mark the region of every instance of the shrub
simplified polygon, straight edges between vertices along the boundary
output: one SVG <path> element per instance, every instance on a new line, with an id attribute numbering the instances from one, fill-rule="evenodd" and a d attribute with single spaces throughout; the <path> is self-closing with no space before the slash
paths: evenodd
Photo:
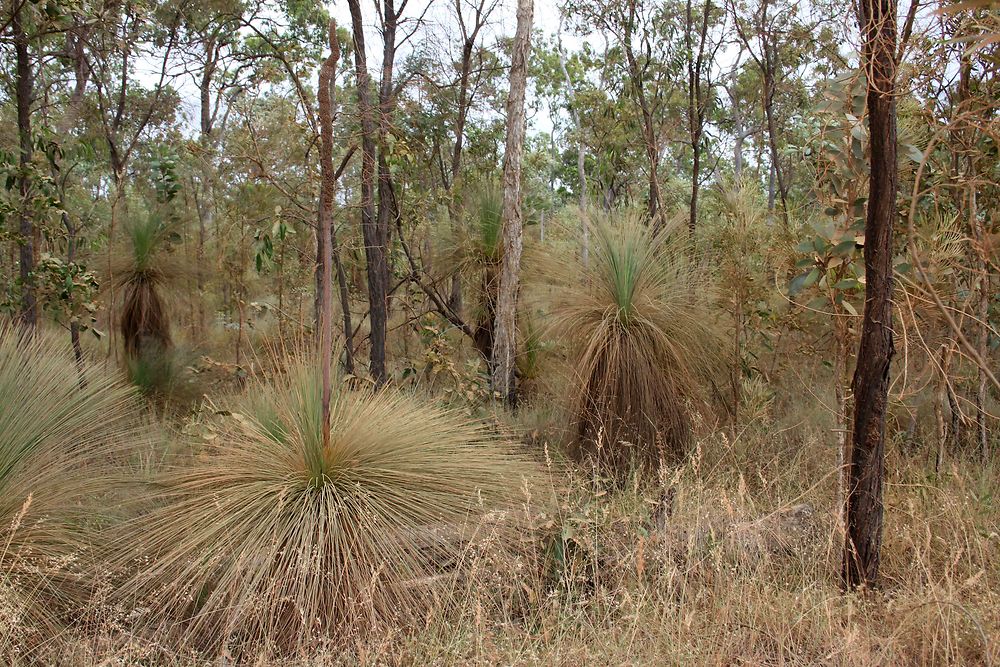
<path id="1" fill-rule="evenodd" d="M 704 383 L 718 372 L 723 346 L 712 309 L 713 295 L 708 275 L 692 260 L 690 250 L 664 232 L 656 235 L 636 218 L 592 222 L 590 259 L 586 266 L 574 256 L 557 256 L 548 262 L 555 288 L 550 299 L 550 328 L 570 343 L 571 409 L 575 422 L 577 455 L 593 458 L 600 466 L 620 473 L 636 464 L 647 467 L 662 460 L 675 461 L 683 454 L 690 433 L 692 408 L 704 404 Z"/>
<path id="2" fill-rule="evenodd" d="M 461 555 L 460 531 L 496 504 L 502 506 L 522 489 L 519 477 L 532 469 L 482 426 L 459 413 L 436 408 L 391 391 L 335 389 L 331 410 L 331 440 L 326 449 L 322 443 L 319 365 L 300 359 L 272 384 L 253 387 L 222 426 L 209 451 L 165 472 L 155 497 L 159 507 L 130 526 L 123 542 L 126 552 L 139 556 L 142 570 L 124 588 L 125 595 L 141 598 L 152 611 L 149 621 L 181 635 L 181 639 L 215 651 L 225 647 L 285 652 L 320 646 L 322 638 L 337 641 L 349 633 L 417 619 L 443 590 L 435 582 Z"/>
<path id="3" fill-rule="evenodd" d="M 19 644 L 50 638 L 59 629 L 61 613 L 72 605 L 77 608 L 86 595 L 84 563 L 94 517 L 85 501 L 108 493 L 114 457 L 146 437 L 137 415 L 133 392 L 113 375 L 96 366 L 77 370 L 67 346 L 58 344 L 51 336 L 39 334 L 31 340 L 12 327 L 0 324 L 0 658 Z"/>
<path id="4" fill-rule="evenodd" d="M 114 282 L 119 291 L 120 306 L 118 324 L 126 356 L 133 359 L 145 354 L 158 353 L 169 349 L 172 344 L 169 313 L 162 294 L 164 286 L 184 273 L 182 262 L 170 252 L 169 243 L 174 231 L 157 216 L 150 215 L 133 221 L 128 230 L 128 251 L 122 253 L 120 261 L 113 271 Z"/>
<path id="5" fill-rule="evenodd" d="M 190 369 L 196 358 L 189 350 L 174 348 L 156 350 L 142 349 L 137 356 L 125 358 L 126 373 L 129 380 L 139 391 L 141 395 L 165 412 L 188 409 L 196 403 L 202 396 L 201 386 Z"/>

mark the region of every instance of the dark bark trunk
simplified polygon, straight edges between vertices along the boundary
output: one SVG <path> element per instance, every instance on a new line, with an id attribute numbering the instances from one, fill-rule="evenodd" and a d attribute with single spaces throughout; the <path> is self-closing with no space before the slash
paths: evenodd
<path id="1" fill-rule="evenodd" d="M 885 426 L 891 361 L 894 353 L 892 326 L 893 255 L 892 234 L 896 212 L 897 166 L 895 90 L 896 0 L 861 0 L 860 20 L 864 41 L 862 60 L 869 73 L 867 103 L 871 158 L 869 198 L 865 228 L 864 258 L 866 273 L 866 297 L 857 363 L 853 382 L 854 418 L 845 512 L 846 534 L 842 574 L 845 587 L 851 589 L 861 586 L 871 587 L 877 584 L 882 534 Z"/>
<path id="2" fill-rule="evenodd" d="M 361 8 L 359 0 L 347 0 L 351 12 L 359 111 L 362 138 L 361 199 L 361 226 L 365 247 L 369 305 L 370 337 L 370 371 L 377 384 L 383 384 L 386 380 L 385 353 L 387 314 L 388 273 L 386 242 L 387 235 L 380 230 L 375 214 L 376 142 L 375 111 L 371 97 L 371 79 L 367 65 Z"/>
<path id="3" fill-rule="evenodd" d="M 37 327 L 37 308 L 32 273 L 34 266 L 34 226 L 30 211 L 31 181 L 28 171 L 32 160 L 31 111 L 34 83 L 30 59 L 28 38 L 23 20 L 27 5 L 21 3 L 11 22 L 16 56 L 16 102 L 19 143 L 19 164 L 18 189 L 21 200 L 19 210 L 19 274 L 21 285 L 20 323 L 32 331 Z"/>
<path id="4" fill-rule="evenodd" d="M 711 0 L 706 0 L 703 11 L 698 47 L 695 54 L 692 43 L 693 18 L 692 0 L 688 0 L 686 7 L 686 27 L 685 36 L 688 54 L 688 105 L 689 137 L 692 150 L 692 165 L 691 194 L 689 212 L 689 234 L 693 240 L 696 231 L 698 199 L 700 186 L 700 150 L 706 110 L 706 103 L 702 89 L 702 70 L 705 52 L 709 14 L 711 10 Z"/>
<path id="5" fill-rule="evenodd" d="M 769 147 L 773 176 L 776 182 L 778 196 L 781 203 L 782 221 L 786 231 L 789 227 L 789 220 L 787 208 L 787 188 L 778 150 L 778 133 L 773 109 L 775 90 L 774 75 L 772 71 L 765 70 L 764 77 L 764 110 L 768 131 Z M 772 66 L 767 62 L 767 69 Z M 773 210 L 773 194 L 771 200 Z"/>

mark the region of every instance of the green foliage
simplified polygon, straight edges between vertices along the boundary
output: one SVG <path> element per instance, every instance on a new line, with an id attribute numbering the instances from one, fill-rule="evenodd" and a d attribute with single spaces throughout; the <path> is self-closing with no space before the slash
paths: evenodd
<path id="1" fill-rule="evenodd" d="M 127 357 L 125 361 L 128 379 L 145 398 L 164 409 L 189 407 L 200 398 L 199 388 L 195 382 L 190 369 L 194 356 L 186 350 L 172 347 L 168 349 L 142 349 L 137 356 Z"/>
<path id="2" fill-rule="evenodd" d="M 804 256 L 796 262 L 796 267 L 803 271 L 791 280 L 788 287 L 789 295 L 794 297 L 813 287 L 820 293 L 808 304 L 811 309 L 824 309 L 832 305 L 854 315 L 859 313 L 851 301 L 852 295 L 857 299 L 864 291 L 864 265 L 860 260 L 864 239 L 862 222 L 844 230 L 837 230 L 831 225 L 814 225 L 810 233 L 795 249 Z"/>
<path id="3" fill-rule="evenodd" d="M 480 264 L 499 264 L 502 252 L 502 191 L 496 185 L 485 185 L 476 191 L 471 204 L 469 231 L 467 242 L 473 260 Z"/>
<path id="4" fill-rule="evenodd" d="M 100 287 L 96 274 L 87 268 L 85 264 L 76 261 L 68 262 L 43 252 L 34 269 L 35 284 L 39 301 L 44 309 L 52 314 L 60 321 L 78 324 L 82 331 L 91 330 L 98 338 L 101 334 L 95 327 L 97 321 L 96 314 L 98 307 L 96 300 Z"/>
<path id="5" fill-rule="evenodd" d="M 158 508 L 135 522 L 123 544 L 123 559 L 138 556 L 142 570 L 122 589 L 124 599 L 148 599 L 153 623 L 164 624 L 193 641 L 217 647 L 227 643 L 287 650 L 301 648 L 318 637 L 343 638 L 353 631 L 374 631 L 390 621 L 414 621 L 441 590 L 432 577 L 461 558 L 457 533 L 497 504 L 506 505 L 532 469 L 498 438 L 459 412 L 440 409 L 397 393 L 337 386 L 331 406 L 331 441 L 323 445 L 320 372 L 316 361 L 301 358 L 272 383 L 256 386 L 241 399 L 205 454 L 165 472 L 153 493 Z"/>

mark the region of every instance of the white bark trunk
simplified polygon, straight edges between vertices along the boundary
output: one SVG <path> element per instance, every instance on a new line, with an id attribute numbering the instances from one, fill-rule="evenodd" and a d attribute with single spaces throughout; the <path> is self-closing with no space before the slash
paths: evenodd
<path id="1" fill-rule="evenodd" d="M 510 91 L 507 103 L 507 133 L 503 175 L 503 200 L 502 209 L 504 254 L 502 262 L 493 347 L 492 389 L 509 404 L 514 404 L 515 390 L 516 317 L 520 264 L 522 249 L 523 218 L 521 208 L 521 164 L 525 132 L 525 94 L 527 74 L 527 63 L 533 14 L 533 0 L 518 0 L 516 33 L 513 45 L 510 78 Z"/>

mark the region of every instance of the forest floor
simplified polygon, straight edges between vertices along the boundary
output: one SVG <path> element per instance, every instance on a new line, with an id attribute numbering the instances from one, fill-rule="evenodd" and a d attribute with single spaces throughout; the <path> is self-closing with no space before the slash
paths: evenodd
<path id="1" fill-rule="evenodd" d="M 376 633 L 313 657 L 288 660 L 250 659 L 247 664 L 264 665 L 817 665 L 1000 664 L 1000 476 L 995 468 L 959 458 L 945 461 L 938 472 L 924 454 L 896 442 L 888 456 L 881 589 L 846 596 L 838 585 L 842 545 L 835 502 L 838 482 L 827 433 L 757 427 L 734 436 L 722 430 L 700 440 L 686 463 L 656 482 L 609 490 L 591 479 L 550 466 L 553 488 L 566 489 L 554 509 L 529 511 L 533 531 L 555 536 L 533 561 L 481 540 L 471 551 L 464 577 L 453 582 L 459 606 L 427 616 L 412 633 Z M 72 666 L 238 664 L 227 658 L 208 660 L 173 654 L 154 641 L 129 635 L 127 620 L 108 620 L 90 632 L 69 636 L 48 651 L 48 663 Z M 537 492 L 525 505 L 539 504 Z"/>

